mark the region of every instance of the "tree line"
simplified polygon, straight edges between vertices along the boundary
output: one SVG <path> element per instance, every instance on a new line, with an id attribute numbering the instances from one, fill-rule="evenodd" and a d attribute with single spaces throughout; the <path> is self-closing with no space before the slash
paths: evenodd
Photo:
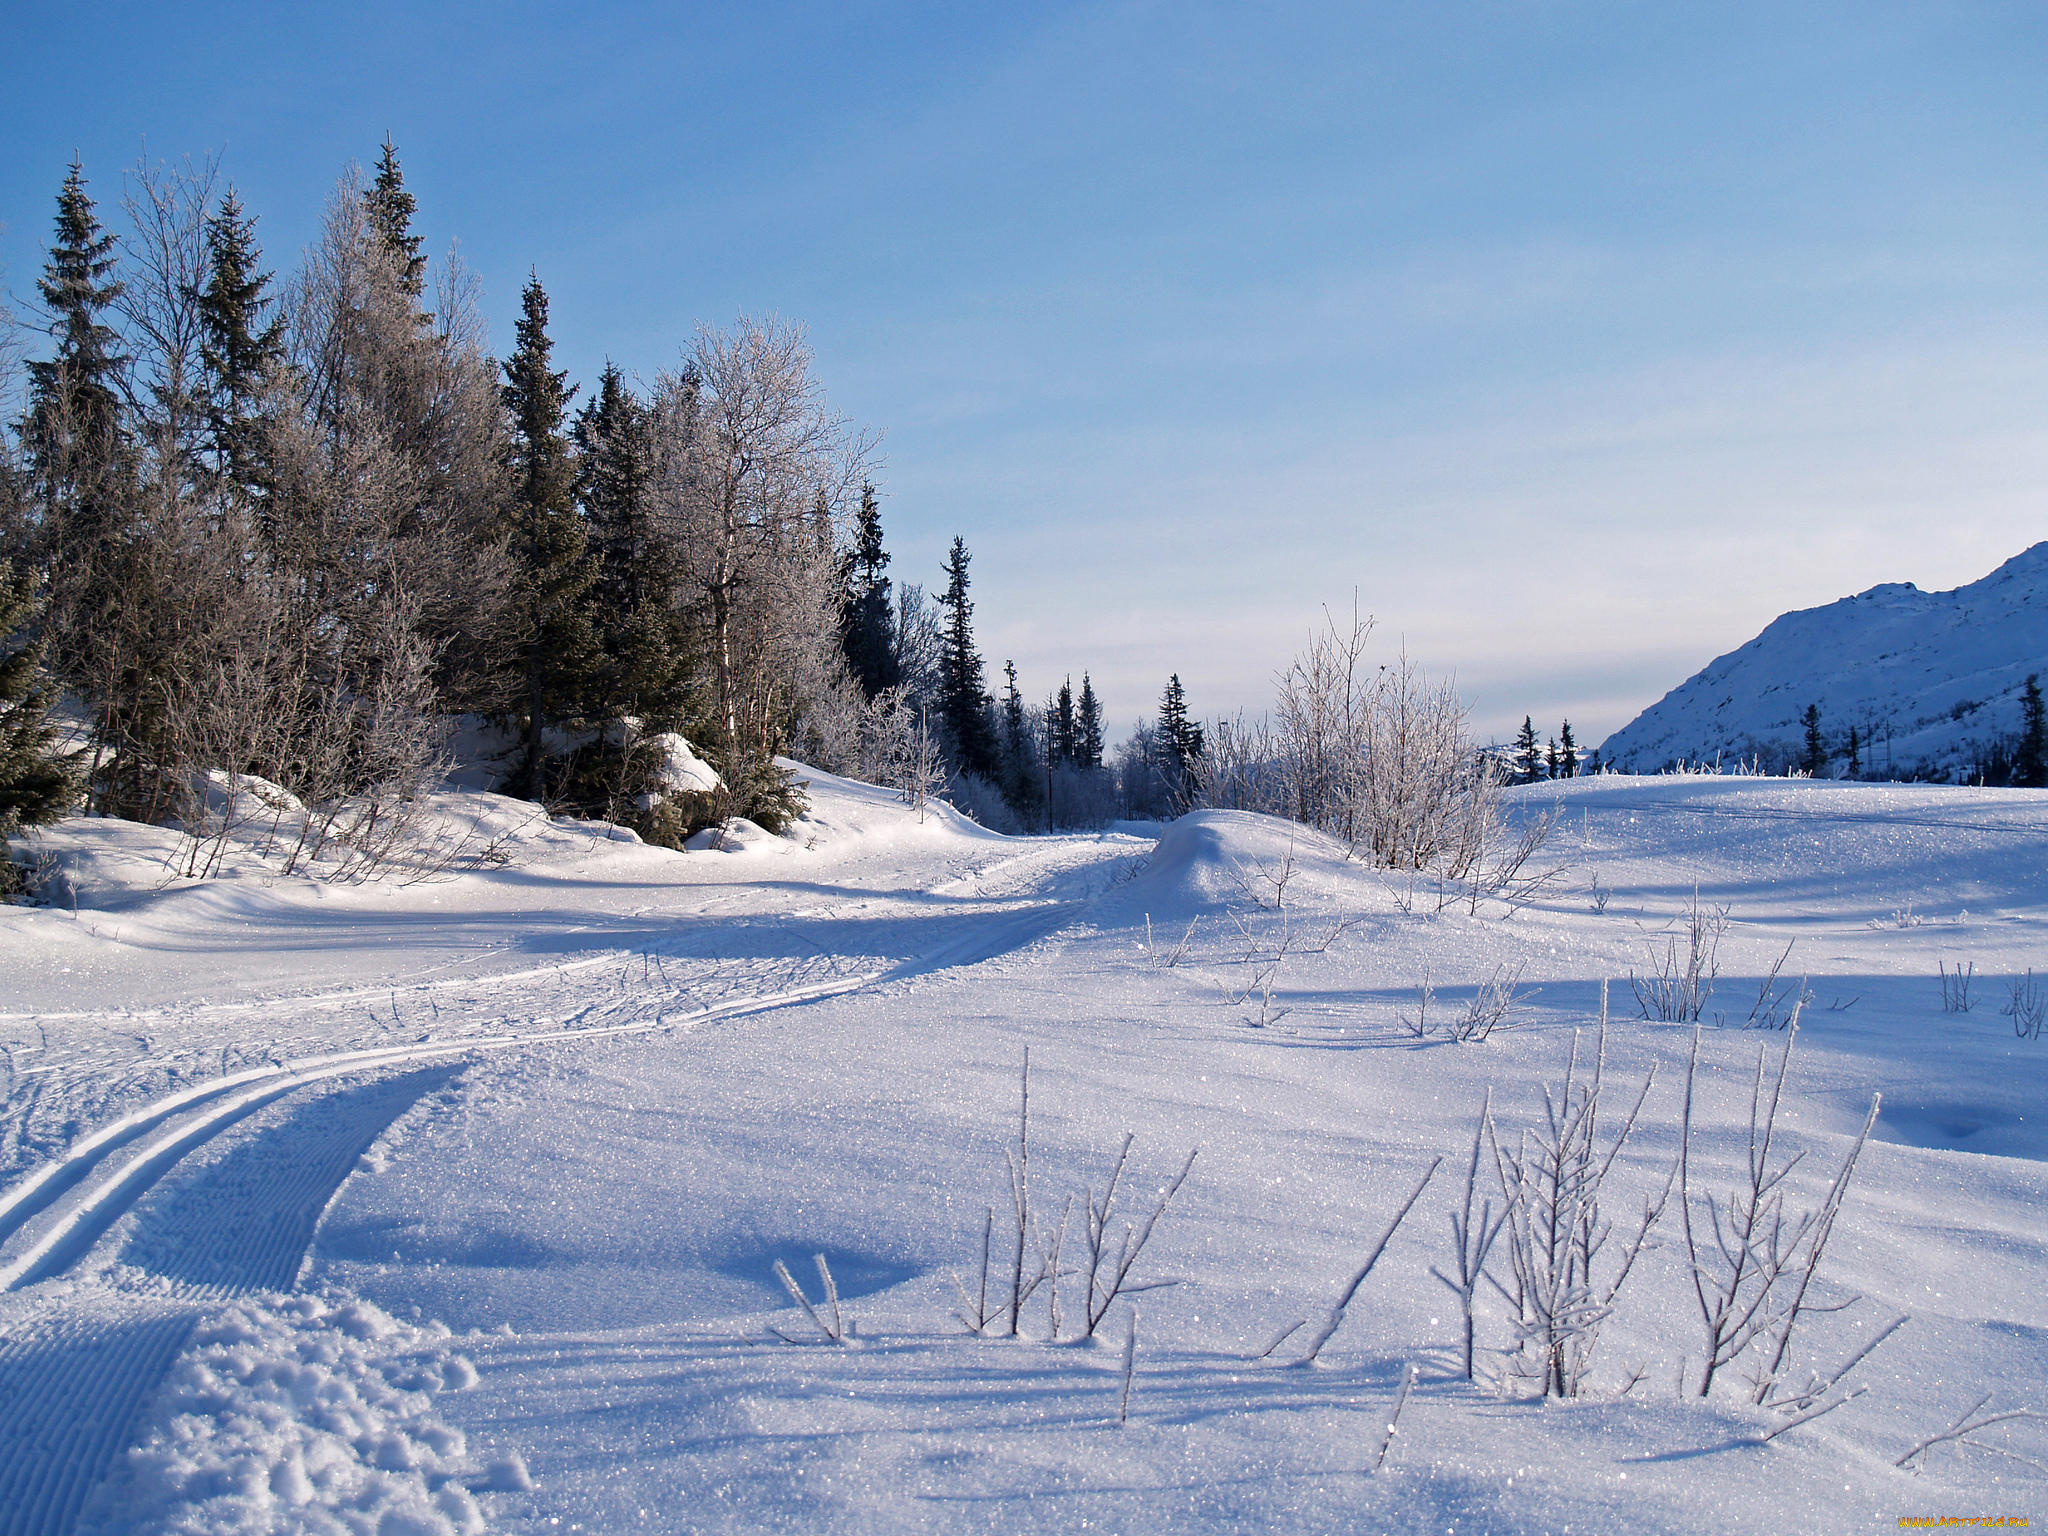
<path id="1" fill-rule="evenodd" d="M 1081 824 L 1184 805 L 1201 745 L 1175 678 L 1159 719 L 1105 762 L 1104 717 L 1089 674 L 1027 707 L 1012 666 L 996 698 L 974 644 L 966 544 L 953 541 L 940 595 L 889 580 L 870 436 L 830 410 L 800 328 L 772 320 L 700 328 L 676 366 L 639 383 L 608 364 L 587 394 L 554 366 L 546 288 L 529 277 L 509 357 L 490 355 L 475 281 L 455 257 L 429 262 L 396 149 L 387 138 L 372 174 L 344 172 L 298 269 L 282 279 L 266 265 L 255 218 L 213 164 L 135 167 L 124 183 L 125 230 L 110 231 L 76 162 L 64 178 L 38 294 L 48 339 L 35 338 L 0 457 L 0 835 L 71 809 L 196 828 L 227 777 L 324 818 L 322 834 L 357 840 L 402 822 L 447 772 L 458 721 L 491 736 L 507 790 L 567 811 L 619 820 L 664 844 L 736 815 L 779 829 L 804 807 L 782 755 L 897 785 L 942 783 L 969 812 L 1015 830 Z M 669 772 L 676 734 L 696 745 L 724 783 L 679 789 Z M 78 707 L 83 746 L 59 753 L 45 714 L 60 692 Z"/>

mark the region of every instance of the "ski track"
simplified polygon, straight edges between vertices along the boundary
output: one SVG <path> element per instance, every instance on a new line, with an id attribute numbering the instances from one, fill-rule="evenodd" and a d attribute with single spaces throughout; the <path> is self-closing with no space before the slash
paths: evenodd
<path id="1" fill-rule="evenodd" d="M 491 1034 L 477 1020 L 452 1019 L 449 1034 L 249 1068 L 199 1083 L 119 1115 L 0 1192 L 0 1294 L 80 1270 L 126 1216 L 115 1272 L 0 1337 L 0 1536 L 69 1536 L 90 1494 L 131 1438 L 144 1404 L 200 1318 L 223 1301 L 252 1290 L 290 1290 L 296 1283 L 323 1212 L 370 1145 L 419 1098 L 445 1087 L 480 1052 L 701 1025 L 975 963 L 1025 947 L 1066 923 L 1105 882 L 1090 876 L 1131 849 L 1105 839 L 1067 841 L 959 872 L 912 903 L 875 893 L 782 914 L 738 916 L 713 928 L 494 979 L 428 984 L 497 994 L 522 986 L 542 994 L 525 1000 L 528 1027 L 509 1029 L 501 1012 Z M 854 958 L 885 963 L 856 971 L 800 927 L 855 918 L 878 907 L 877 936 L 953 928 L 917 953 Z M 214 1156 L 196 1156 L 232 1129 L 317 1085 L 335 1083 Z M 294 1001 L 296 1009 L 345 1007 L 376 997 L 360 990 Z M 793 935 L 812 950 L 806 955 L 732 953 Z M 678 985 L 667 963 L 706 961 Z M 207 1011 L 237 1017 L 260 1005 L 228 1004 Z M 617 965 L 617 978 L 589 975 Z"/>

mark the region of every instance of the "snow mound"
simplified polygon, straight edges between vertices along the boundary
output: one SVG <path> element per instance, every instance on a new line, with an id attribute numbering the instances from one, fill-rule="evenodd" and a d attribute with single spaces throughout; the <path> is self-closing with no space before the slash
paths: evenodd
<path id="1" fill-rule="evenodd" d="M 1248 812 L 1210 810 L 1187 813 L 1167 826 L 1128 887 L 1131 898 L 1155 917 L 1190 916 L 1224 905 L 1273 905 L 1276 881 L 1285 882 L 1285 900 L 1308 895 L 1341 896 L 1353 902 L 1365 892 L 1362 867 L 1345 859 L 1343 847 L 1321 833 L 1269 816 Z"/>
<path id="2" fill-rule="evenodd" d="M 690 836 L 684 843 L 685 850 L 692 852 L 712 851 L 738 854 L 771 851 L 788 851 L 791 846 L 789 842 L 744 817 L 734 817 L 719 827 L 706 828 Z"/>
<path id="3" fill-rule="evenodd" d="M 1656 771 L 1676 764 L 1759 759 L 1766 770 L 1782 770 L 1801 756 L 1804 710 L 1817 705 L 1830 748 L 1840 760 L 1850 728 L 1858 730 L 1861 767 L 1873 774 L 1969 772 L 1992 742 L 2020 728 L 2020 693 L 2029 674 L 2048 670 L 2048 541 L 2031 547 L 1975 583 L 1944 592 L 1923 592 L 1908 583 L 1885 584 L 1826 606 L 1784 614 L 1739 649 L 1720 657 L 1606 740 L 1600 755 L 1621 770 Z"/>
<path id="4" fill-rule="evenodd" d="M 474 1366 L 451 1348 L 446 1328 L 412 1326 L 355 1297 L 330 1292 L 244 1302 L 201 1325 L 152 1402 L 141 1437 L 87 1514 L 80 1530 L 109 1533 L 321 1533 L 405 1533 L 409 1536 L 463 1536 L 485 1530 L 484 1513 L 461 1479 L 508 1480 L 471 1467 L 463 1434 L 433 1415 L 434 1393 L 475 1383 Z"/>

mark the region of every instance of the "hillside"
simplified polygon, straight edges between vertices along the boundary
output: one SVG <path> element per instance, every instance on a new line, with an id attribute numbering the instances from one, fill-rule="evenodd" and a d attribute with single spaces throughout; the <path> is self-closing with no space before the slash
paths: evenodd
<path id="1" fill-rule="evenodd" d="M 1766 769 L 1781 769 L 1798 758 L 1805 708 L 1817 704 L 1840 775 L 1850 728 L 1858 733 L 1863 771 L 1876 777 L 1972 778 L 1999 742 L 2019 729 L 2019 694 L 2029 673 L 2048 672 L 2048 541 L 2022 552 L 1980 580 L 1947 592 L 1924 592 L 1909 583 L 1888 583 L 1822 607 L 1784 614 L 1741 648 L 1720 657 L 1606 740 L 1601 758 L 1624 771 L 1654 771 L 1679 763 L 1759 759 Z"/>

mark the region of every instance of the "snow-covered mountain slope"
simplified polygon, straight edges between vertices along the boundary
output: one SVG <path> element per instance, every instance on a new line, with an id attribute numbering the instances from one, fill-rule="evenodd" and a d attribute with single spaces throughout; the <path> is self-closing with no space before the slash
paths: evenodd
<path id="1" fill-rule="evenodd" d="M 1601 749 L 1603 760 L 1626 771 L 1656 771 L 1676 764 L 1759 759 L 1766 769 L 1781 769 L 1801 755 L 1803 711 L 1816 704 L 1840 774 L 1851 727 L 1857 732 L 1865 774 L 1962 777 L 1973 773 L 1993 744 L 2019 729 L 2019 694 L 2029 673 L 2048 673 L 2048 541 L 2030 547 L 1979 581 L 1945 592 L 1922 592 L 1910 583 L 1885 584 L 1826 606 L 1784 614 L 1745 645 L 1720 657 L 1609 738 Z"/>

